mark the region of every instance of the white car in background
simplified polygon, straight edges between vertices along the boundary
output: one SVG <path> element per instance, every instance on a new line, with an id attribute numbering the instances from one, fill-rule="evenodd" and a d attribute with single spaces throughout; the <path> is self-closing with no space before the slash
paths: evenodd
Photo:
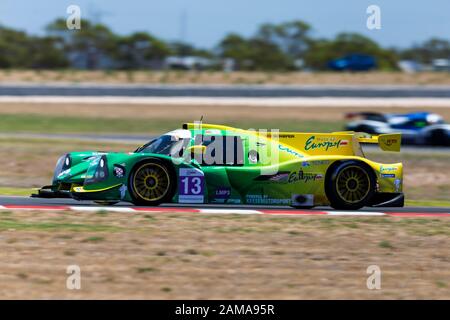
<path id="1" fill-rule="evenodd" d="M 450 125 L 446 123 L 440 115 L 428 112 L 420 112 L 401 114 L 387 114 L 372 112 L 356 112 L 346 114 L 346 119 L 353 119 L 346 126 L 346 130 L 358 132 L 365 132 L 371 134 L 402 133 L 402 144 L 428 145 L 433 146 L 450 146 Z"/>

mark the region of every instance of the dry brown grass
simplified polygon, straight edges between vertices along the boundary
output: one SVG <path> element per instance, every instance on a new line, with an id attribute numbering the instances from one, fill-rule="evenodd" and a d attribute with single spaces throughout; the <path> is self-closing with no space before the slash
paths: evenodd
<path id="1" fill-rule="evenodd" d="M 296 72 L 287 73 L 267 72 L 234 72 L 230 73 L 216 72 L 139 71 L 130 72 L 122 71 L 77 71 L 73 70 L 59 71 L 3 70 L 0 74 L 0 82 L 6 83 L 17 82 L 63 82 L 80 83 L 84 82 L 99 83 L 133 83 L 156 84 L 271 84 L 309 85 L 314 84 L 341 85 L 450 85 L 450 73 L 427 72 L 415 74 L 411 74 L 396 72 L 341 73 L 318 73 Z"/>
<path id="2" fill-rule="evenodd" d="M 0 299 L 49 299 L 62 298 L 127 299 L 131 298 L 146 299 L 450 299 L 450 258 L 448 249 L 450 245 L 450 223 L 449 219 L 361 218 L 242 216 L 229 215 L 213 216 L 175 213 L 159 214 L 128 214 L 100 212 L 96 213 L 14 211 L 0 213 L 0 240 L 2 244 L 0 255 Z M 75 264 L 81 267 L 81 291 L 66 290 L 66 267 Z M 378 265 L 382 272 L 381 290 L 368 290 L 366 286 L 366 270 L 369 265 Z"/>
<path id="3" fill-rule="evenodd" d="M 290 120 L 294 119 L 305 120 L 340 121 L 344 119 L 344 114 L 349 112 L 366 111 L 374 111 L 367 108 L 359 108 L 353 107 L 347 108 L 325 107 L 266 107 L 262 108 L 249 106 L 230 106 L 204 105 L 200 106 L 184 105 L 161 105 L 103 104 L 72 104 L 68 103 L 56 104 L 26 103 L 0 103 L 0 114 L 33 114 L 53 116 L 66 116 L 98 118 L 157 119 L 177 120 L 192 121 L 199 119 L 204 115 L 205 122 L 218 123 L 239 119 L 246 119 L 249 123 L 253 120 Z M 383 108 L 379 112 L 396 112 L 400 113 L 424 110 L 438 113 L 450 122 L 450 108 L 435 108 L 425 106 L 421 108 Z"/>
<path id="4" fill-rule="evenodd" d="M 4 160 L 0 169 L 0 186 L 13 187 L 30 188 L 39 187 L 51 183 L 51 179 L 57 159 L 64 154 L 73 151 L 94 150 L 102 150 L 121 151 L 128 152 L 133 150 L 138 146 L 128 145 L 123 145 L 114 143 L 110 143 L 106 146 L 101 143 L 78 142 L 74 141 L 64 141 L 16 139 L 6 139 L 0 139 L 0 155 Z"/>

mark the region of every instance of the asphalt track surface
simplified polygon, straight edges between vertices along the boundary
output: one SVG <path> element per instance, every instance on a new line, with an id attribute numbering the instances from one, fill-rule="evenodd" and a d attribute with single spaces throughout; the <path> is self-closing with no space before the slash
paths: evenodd
<path id="1" fill-rule="evenodd" d="M 303 86 L 277 85 L 133 85 L 127 84 L 113 85 L 91 84 L 68 84 L 0 84 L 0 96 L 58 96 L 99 97 L 103 96 L 116 97 L 245 97 L 250 98 L 273 97 L 332 97 L 377 98 L 381 97 L 392 98 L 450 98 L 450 86 L 386 86 L 382 85 L 370 86 L 352 86 L 308 85 Z"/>
<path id="2" fill-rule="evenodd" d="M 310 210 L 298 209 L 282 206 L 270 206 L 236 205 L 176 204 L 167 204 L 157 207 L 136 207 L 129 203 L 122 202 L 113 206 L 104 206 L 98 205 L 90 201 L 78 201 L 71 199 L 49 199 L 13 196 L 0 196 L 0 206 L 4 209 L 37 209 L 39 210 L 64 209 L 64 207 L 78 208 L 82 211 L 102 210 L 115 210 L 120 211 L 123 209 L 133 211 L 145 211 L 164 212 L 180 210 L 182 212 L 219 213 L 253 214 L 251 213 L 282 214 L 292 215 L 299 214 L 305 215 L 309 214 L 313 215 L 317 214 L 340 215 L 391 215 L 389 214 L 404 216 L 426 215 L 435 216 L 450 217 L 450 208 L 442 207 L 414 207 L 392 208 L 380 208 L 366 207 L 357 211 L 338 211 L 328 207 L 317 207 Z"/>

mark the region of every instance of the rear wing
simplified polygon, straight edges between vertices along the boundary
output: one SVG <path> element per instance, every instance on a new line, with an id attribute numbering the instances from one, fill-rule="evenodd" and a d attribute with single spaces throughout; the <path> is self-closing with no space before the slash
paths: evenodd
<path id="1" fill-rule="evenodd" d="M 401 143 L 401 135 L 400 133 L 396 133 L 394 134 L 383 134 L 376 136 L 370 136 L 370 138 L 366 137 L 358 137 L 358 141 L 361 143 L 369 143 L 378 144 L 380 148 L 384 151 L 391 151 L 398 152 L 400 151 Z"/>
<path id="2" fill-rule="evenodd" d="M 373 136 L 369 134 L 349 131 L 345 132 L 335 132 L 332 134 L 353 134 L 353 139 L 357 141 L 354 142 L 363 143 L 374 144 L 378 144 L 380 148 L 384 151 L 388 151 L 399 152 L 401 145 L 401 133 L 386 134 L 382 134 Z"/>

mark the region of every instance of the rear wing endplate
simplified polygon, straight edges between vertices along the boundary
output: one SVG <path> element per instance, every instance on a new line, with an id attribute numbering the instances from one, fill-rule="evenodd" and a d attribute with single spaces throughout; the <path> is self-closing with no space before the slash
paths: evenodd
<path id="1" fill-rule="evenodd" d="M 389 151 L 398 152 L 400 151 L 401 143 L 401 135 L 400 133 L 396 133 L 394 134 L 383 134 L 376 136 L 363 137 L 359 137 L 357 138 L 359 143 L 367 143 L 378 144 L 380 148 L 384 151 Z"/>
<path id="2" fill-rule="evenodd" d="M 354 142 L 363 143 L 374 144 L 378 144 L 380 148 L 384 151 L 388 151 L 399 152 L 401 145 L 401 133 L 385 134 L 375 135 L 373 136 L 369 134 L 361 132 L 347 131 L 343 131 L 341 132 L 333 132 L 333 134 L 352 134 L 353 136 Z"/>

